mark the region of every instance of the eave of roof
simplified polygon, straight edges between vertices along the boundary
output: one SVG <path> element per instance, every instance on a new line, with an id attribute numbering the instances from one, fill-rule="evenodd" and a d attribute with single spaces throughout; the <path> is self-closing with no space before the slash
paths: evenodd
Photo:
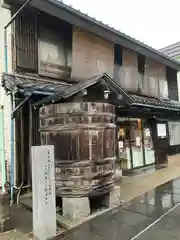
<path id="1" fill-rule="evenodd" d="M 178 47 L 180 46 L 180 42 L 175 42 L 177 43 L 174 43 L 170 45 L 164 47 L 160 49 L 159 50 L 159 51 L 164 52 L 166 52 L 168 49 L 168 51 Z"/>
<path id="2" fill-rule="evenodd" d="M 166 110 L 175 111 L 180 112 L 180 102 L 176 101 L 155 98 L 137 95 L 128 93 L 122 88 L 111 78 L 105 73 L 81 81 L 72 85 L 61 81 L 52 80 L 44 78 L 33 76 L 24 75 L 16 74 L 7 74 L 5 72 L 2 76 L 2 84 L 4 88 L 8 91 L 13 92 L 17 92 L 22 90 L 26 93 L 46 93 L 48 94 L 43 94 L 48 96 L 39 101 L 33 104 L 37 107 L 45 104 L 49 104 L 61 101 L 66 99 L 98 83 L 102 83 L 112 91 L 114 91 L 117 95 L 121 95 L 129 107 L 133 106 L 138 107 L 145 107 Z"/>
<path id="3" fill-rule="evenodd" d="M 178 60 L 178 59 L 180 56 L 180 42 L 177 42 L 173 44 L 165 47 L 159 50 L 160 51 L 164 54 L 165 54 L 177 60 Z"/>
<path id="4" fill-rule="evenodd" d="M 145 107 L 157 109 L 167 110 L 180 112 L 180 104 L 178 101 L 174 101 L 167 99 L 168 100 L 150 97 L 142 96 L 137 95 L 128 93 L 122 88 L 112 79 L 105 73 L 99 75 L 97 75 L 83 81 L 81 81 L 66 88 L 65 88 L 49 97 L 43 99 L 35 103 L 34 106 L 38 107 L 45 104 L 49 104 L 58 102 L 67 99 L 76 94 L 98 83 L 102 83 L 106 86 L 112 91 L 116 92 L 117 95 L 121 95 L 125 101 L 126 105 L 130 107 Z"/>
<path id="5" fill-rule="evenodd" d="M 11 74 L 3 73 L 1 78 L 2 84 L 6 91 L 12 92 L 14 93 L 24 91 L 22 92 L 41 93 L 45 95 L 51 95 L 64 89 L 72 85 L 62 81 L 56 80 L 52 80 L 36 76 L 32 76 L 21 74 Z"/>
<path id="6" fill-rule="evenodd" d="M 30 4 L 31 6 L 47 13 L 51 15 L 64 20 L 72 24 L 77 25 L 82 28 L 92 32 L 110 41 L 121 45 L 134 51 L 142 54 L 155 60 L 176 70 L 180 70 L 180 63 L 174 59 L 151 47 L 113 28 L 83 13 L 79 10 L 77 10 L 65 4 L 61 1 L 55 0 L 33 0 Z M 7 4 L 8 3 L 14 4 L 14 0 L 6 0 Z M 15 2 L 23 3 L 26 1 L 24 0 L 18 0 Z"/>
<path id="7" fill-rule="evenodd" d="M 102 81 L 104 81 L 105 85 L 112 90 L 117 94 L 121 95 L 125 100 L 129 104 L 133 102 L 133 101 L 132 97 L 128 94 L 112 79 L 105 73 L 99 75 L 91 77 L 91 78 L 83 80 L 66 88 L 62 89 L 62 91 L 60 91 L 54 94 L 35 103 L 34 106 L 38 107 L 45 104 L 49 104 L 61 101 L 71 97 L 71 96 L 75 95 L 80 92 Z"/>
<path id="8" fill-rule="evenodd" d="M 134 95 L 134 94 L 130 96 L 133 98 L 133 103 L 130 105 L 140 107 L 146 107 L 158 109 L 167 110 L 176 111 L 180 112 L 180 102 L 176 101 L 174 101 L 167 99 L 161 99 L 149 97 Z"/>

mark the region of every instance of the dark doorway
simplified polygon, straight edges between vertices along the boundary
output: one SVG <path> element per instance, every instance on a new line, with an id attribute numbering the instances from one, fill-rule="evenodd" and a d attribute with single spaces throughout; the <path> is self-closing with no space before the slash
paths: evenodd
<path id="1" fill-rule="evenodd" d="M 157 168 L 159 168 L 167 166 L 168 160 L 168 147 L 169 145 L 167 127 L 167 121 L 159 120 L 155 119 L 151 119 L 149 120 L 148 121 L 151 129 L 153 140 L 153 148 L 154 146 L 156 164 Z"/>

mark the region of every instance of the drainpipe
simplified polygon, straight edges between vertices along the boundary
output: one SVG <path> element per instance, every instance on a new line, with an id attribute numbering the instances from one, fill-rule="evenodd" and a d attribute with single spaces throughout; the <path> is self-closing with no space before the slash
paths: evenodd
<path id="1" fill-rule="evenodd" d="M 14 128 L 15 126 L 15 118 L 14 120 L 12 113 L 11 116 L 11 130 L 10 128 L 11 134 L 11 152 L 10 169 L 10 188 L 11 198 L 11 202 L 9 203 L 13 204 L 14 196 L 14 160 L 15 156 L 14 158 L 15 152 L 14 154 L 15 146 L 14 148 L 15 138 Z M 13 112 L 14 106 L 15 105 L 14 102 L 14 94 L 11 94 L 11 112 Z"/>
<path id="2" fill-rule="evenodd" d="M 4 26 L 4 59 L 5 69 L 5 73 L 8 73 L 8 51 L 7 34 L 7 29 L 21 12 L 32 0 L 27 0 L 19 9 L 12 17 L 10 21 Z M 11 160 L 10 173 L 11 191 L 11 204 L 13 204 L 14 186 L 14 140 L 15 138 L 14 133 L 15 119 L 11 117 Z M 14 94 L 11 94 L 11 109 L 13 113 L 15 103 L 14 102 Z"/>
<path id="3" fill-rule="evenodd" d="M 3 193 L 7 192 L 5 191 L 6 175 L 5 159 L 4 142 L 4 109 L 2 104 L 0 107 L 0 154 L 1 164 L 0 162 L 1 166 L 1 177 L 2 191 Z"/>
<path id="4" fill-rule="evenodd" d="M 35 90 L 27 92 L 26 90 L 22 89 L 19 90 L 20 93 L 29 94 L 35 94 L 47 96 L 50 96 L 54 94 L 53 92 L 43 91 L 39 91 Z"/>

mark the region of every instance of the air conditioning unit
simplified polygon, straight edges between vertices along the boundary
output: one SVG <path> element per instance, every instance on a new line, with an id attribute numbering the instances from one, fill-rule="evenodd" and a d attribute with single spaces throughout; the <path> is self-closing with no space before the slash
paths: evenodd
<path id="1" fill-rule="evenodd" d="M 4 0 L 0 0 L 0 7 L 6 8 L 7 9 L 11 9 L 11 5 L 6 2 L 8 1 Z"/>

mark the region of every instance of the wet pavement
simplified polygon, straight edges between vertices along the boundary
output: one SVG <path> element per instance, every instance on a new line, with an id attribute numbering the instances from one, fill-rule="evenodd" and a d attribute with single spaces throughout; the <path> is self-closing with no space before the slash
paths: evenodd
<path id="1" fill-rule="evenodd" d="M 177 178 L 162 185 L 149 192 L 142 195 L 125 204 L 117 209 L 104 214 L 91 220 L 68 233 L 63 236 L 58 237 L 59 240 L 104 240 L 108 239 L 119 240 L 133 240 L 137 239 L 142 240 L 146 240 L 150 239 L 159 240 L 166 239 L 171 240 L 180 239 L 180 229 L 179 225 L 180 215 L 180 178 Z"/>
<path id="2" fill-rule="evenodd" d="M 153 224 L 153 225 L 146 229 L 133 239 L 144 240 L 156 239 L 160 240 L 161 239 L 176 240 L 180 239 L 180 230 L 179 226 L 180 210 L 180 205 L 177 206 L 165 215 L 158 221 Z"/>

